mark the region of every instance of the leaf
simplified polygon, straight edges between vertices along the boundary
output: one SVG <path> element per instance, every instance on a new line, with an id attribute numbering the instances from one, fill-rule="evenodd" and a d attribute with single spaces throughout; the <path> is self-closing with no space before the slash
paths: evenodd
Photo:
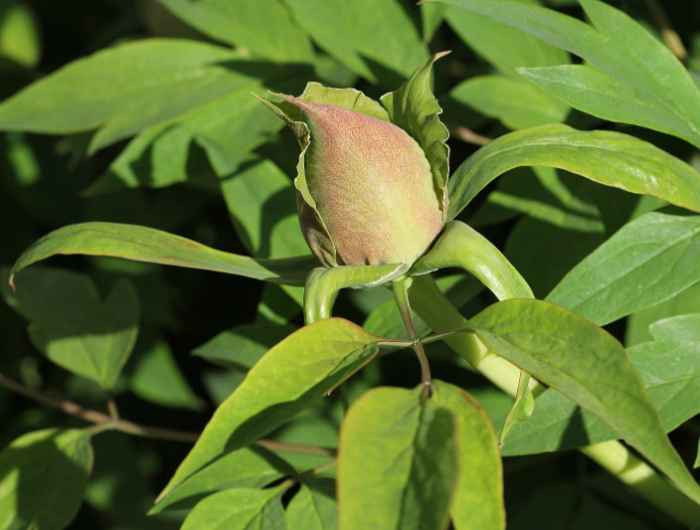
<path id="1" fill-rule="evenodd" d="M 221 491 L 209 496 L 195 506 L 181 527 L 182 530 L 198 530 L 204 528 L 211 530 L 247 530 L 253 528 L 261 530 L 285 530 L 284 515 L 281 499 L 283 487 L 262 490 L 239 488 Z"/>
<path id="2" fill-rule="evenodd" d="M 508 298 L 529 298 L 533 296 L 526 282 L 501 253 L 487 240 L 482 236 L 465 224 L 458 221 L 452 221 L 446 225 L 443 233 L 429 252 L 425 255 L 411 268 L 410 273 L 416 275 L 428 273 L 438 269 L 456 266 L 464 269 L 478 279 L 501 300 Z"/>
<path id="3" fill-rule="evenodd" d="M 304 310 L 306 323 L 312 323 L 321 319 L 330 317 L 333 303 L 339 291 L 344 288 L 355 287 L 368 287 L 380 285 L 399 277 L 408 269 L 408 265 L 400 264 L 353 266 L 319 267 L 313 270 L 308 276 L 304 291 Z"/>
<path id="4" fill-rule="evenodd" d="M 224 0 L 158 0 L 177 16 L 203 33 L 215 39 L 237 47 L 244 48 L 254 56 L 267 58 L 281 62 L 305 63 L 314 61 L 312 46 L 308 38 L 298 27 L 285 5 L 277 0 L 259 0 L 237 4 Z"/>
<path id="5" fill-rule="evenodd" d="M 435 185 L 440 192 L 439 197 L 440 203 L 444 211 L 447 202 L 446 191 L 447 182 L 449 175 L 449 147 L 446 142 L 449 137 L 449 132 L 447 128 L 439 119 L 442 109 L 433 94 L 430 87 L 430 78 L 434 62 L 450 52 L 443 52 L 434 55 L 421 65 L 401 87 L 395 91 L 383 95 L 380 100 L 382 105 L 387 109 L 391 122 L 404 130 L 416 140 L 423 151 L 430 165 Z"/>
<path id="6" fill-rule="evenodd" d="M 578 131 L 562 124 L 551 124 L 506 134 L 483 147 L 463 163 L 454 173 L 449 182 L 450 205 L 447 219 L 453 219 L 489 183 L 500 175 L 513 168 L 528 165 L 557 167 L 585 177 L 598 183 L 619 188 L 632 193 L 653 195 L 673 204 L 696 211 L 700 211 L 700 175 L 689 165 L 648 143 L 627 135 L 609 131 Z"/>
<path id="7" fill-rule="evenodd" d="M 40 59 L 41 51 L 41 42 L 39 36 L 38 21 L 29 5 L 25 1 L 11 0 L 4 3 L 0 11 L 0 57 L 7 58 L 26 68 L 35 68 Z"/>
<path id="8" fill-rule="evenodd" d="M 36 528 L 43 530 L 61 530 L 66 527 L 78 512 L 92 467 L 93 457 L 89 431 L 73 429 L 48 429 L 28 433 L 16 439 L 0 453 L 0 527 L 9 529 Z"/>
<path id="9" fill-rule="evenodd" d="M 252 446 L 243 448 L 228 454 L 190 477 L 179 486 L 166 498 L 154 506 L 148 514 L 154 515 L 166 509 L 175 510 L 181 510 L 192 507 L 205 497 L 214 492 L 236 488 L 261 488 L 287 475 L 294 475 L 295 471 L 290 465 L 270 451 L 258 446 Z"/>
<path id="10" fill-rule="evenodd" d="M 0 130 L 16 130 L 56 134 L 74 133 L 101 128 L 91 141 L 90 152 L 127 137 L 151 125 L 175 118 L 195 107 L 258 83 L 255 74 L 242 73 L 252 64 L 238 58 L 231 50 L 189 40 L 150 39 L 121 45 L 78 60 L 33 84 L 0 105 Z"/>
<path id="11" fill-rule="evenodd" d="M 317 262 L 312 256 L 275 260 L 256 259 L 220 251 L 172 234 L 145 227 L 115 223 L 91 222 L 67 226 L 51 232 L 39 240 L 20 256 L 10 274 L 10 283 L 18 272 L 33 263 L 57 254 L 80 254 L 117 257 L 127 259 L 235 274 L 261 280 L 294 285 L 303 285 L 306 275 Z"/>
<path id="12" fill-rule="evenodd" d="M 287 528 L 292 529 L 317 530 L 335 530 L 337 518 L 337 504 L 335 500 L 335 482 L 331 479 L 314 478 L 304 480 L 301 484 L 301 490 L 293 497 L 286 510 L 286 516 Z"/>
<path id="13" fill-rule="evenodd" d="M 394 0 L 340 0 L 330 3 L 323 0 L 288 0 L 295 18 L 301 26 L 305 28 L 320 48 L 355 72 L 371 82 L 379 82 L 386 86 L 394 86 L 404 78 L 409 77 L 418 63 L 428 58 L 428 52 L 421 40 L 417 29 L 403 7 Z"/>
<path id="14" fill-rule="evenodd" d="M 243 447 L 269 432 L 314 403 L 363 366 L 376 354 L 378 337 L 369 334 L 356 325 L 342 319 L 330 318 L 300 329 L 274 347 L 249 371 L 245 380 L 227 400 L 218 408 L 197 442 L 159 497 L 163 499 L 187 478 L 199 470 L 230 452 Z"/>
<path id="15" fill-rule="evenodd" d="M 354 403 L 346 415 L 341 431 L 338 466 L 339 529 L 376 528 L 391 529 L 438 529 L 447 527 L 449 507 L 458 476 L 457 446 L 454 415 L 428 398 L 421 404 L 421 388 L 410 390 L 386 387 L 380 387 L 369 391 Z"/>
<path id="16" fill-rule="evenodd" d="M 536 82 L 544 75 L 550 79 L 540 84 L 573 105 L 588 102 L 594 109 L 579 107 L 586 112 L 604 110 L 604 117 L 642 125 L 683 138 L 695 146 L 700 148 L 700 91 L 684 67 L 667 48 L 632 19 L 617 9 L 596 0 L 579 0 L 591 22 L 592 26 L 572 17 L 542 7 L 512 2 L 494 2 L 490 0 L 439 0 L 451 5 L 486 15 L 527 32 L 551 44 L 576 54 L 597 69 L 593 71 L 589 66 L 537 71 L 529 78 Z M 563 73 L 575 74 L 565 86 L 561 84 Z M 610 100 L 614 87 L 623 99 Z M 551 83 L 558 78 L 557 89 Z M 589 97 L 591 92 L 596 93 L 596 98 Z"/>
<path id="17" fill-rule="evenodd" d="M 453 527 L 457 530 L 494 530 L 505 529 L 505 515 L 503 500 L 502 465 L 495 433 L 491 424 L 484 411 L 474 399 L 458 387 L 434 379 L 431 400 L 437 405 L 451 411 L 456 419 L 458 454 L 460 471 L 450 509 Z"/>
<path id="18" fill-rule="evenodd" d="M 700 270 L 697 265 L 700 261 L 700 216 L 677 216 L 651 211 L 626 225 L 567 274 L 548 296 L 547 300 L 567 308 L 599 325 L 607 324 L 629 314 L 667 299 L 700 281 Z"/>
<path id="19" fill-rule="evenodd" d="M 301 233 L 296 208 L 296 192 L 290 179 L 273 163 L 267 160 L 250 160 L 249 167 L 231 177 L 222 179 L 221 189 L 238 234 L 248 250 L 255 256 L 265 258 L 285 258 L 302 255 L 308 252 L 308 247 Z M 266 110 L 255 101 L 256 105 Z"/>
<path id="20" fill-rule="evenodd" d="M 605 423 L 665 474 L 689 497 L 697 502 L 700 498 L 700 488 L 690 474 L 666 436 L 661 420 L 644 387 L 643 381 L 629 361 L 624 350 L 614 338 L 598 327 L 560 307 L 546 302 L 534 300 L 508 300 L 492 305 L 469 321 L 468 325 L 490 350 L 505 358 L 599 417 Z"/>
<path id="21" fill-rule="evenodd" d="M 39 268 L 24 273 L 18 283 L 18 293 L 13 293 L 3 286 L 3 296 L 9 304 L 31 322 L 27 330 L 34 345 L 52 361 L 65 369 L 94 381 L 107 391 L 113 387 L 134 346 L 138 332 L 139 314 L 139 301 L 134 287 L 126 280 L 119 281 L 103 303 L 100 299 L 99 293 L 90 279 L 84 275 L 58 269 Z"/>
<path id="22" fill-rule="evenodd" d="M 569 56 L 566 52 L 539 39 L 515 27 L 510 26 L 492 18 L 472 12 L 447 6 L 446 17 L 449 24 L 465 44 L 485 59 L 501 73 L 512 78 L 518 78 L 514 68 L 532 66 L 546 66 L 563 64 L 571 62 Z M 517 3 L 522 4 L 539 5 L 538 1 L 525 0 Z M 507 2 L 491 0 L 491 3 L 507 4 L 509 8 L 512 2 Z M 456 5 L 452 1 L 442 3 Z"/>
<path id="23" fill-rule="evenodd" d="M 297 326 L 273 323 L 263 320 L 252 324 L 242 324 L 219 334 L 206 343 L 194 349 L 192 353 L 213 362 L 232 369 L 245 370 L 252 368 L 257 361 L 273 346 L 298 329 Z"/>
<path id="24" fill-rule="evenodd" d="M 151 337 L 147 348 L 137 359 L 129 381 L 131 391 L 142 398 L 157 404 L 171 407 L 195 410 L 202 410 L 205 404 L 193 391 L 178 366 L 167 342 L 160 337 Z"/>
<path id="25" fill-rule="evenodd" d="M 532 84 L 516 78 L 507 77 L 503 75 L 485 75 L 471 78 L 461 83 L 450 92 L 450 97 L 482 114 L 499 120 L 505 126 L 514 130 L 537 126 L 549 123 L 563 122 L 569 112 L 569 106 L 556 99 Z"/>

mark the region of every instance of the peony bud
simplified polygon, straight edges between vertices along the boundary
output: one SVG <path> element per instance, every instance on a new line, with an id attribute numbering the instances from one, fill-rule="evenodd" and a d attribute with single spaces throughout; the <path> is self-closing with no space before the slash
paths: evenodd
<path id="1" fill-rule="evenodd" d="M 271 105 L 295 130 L 304 149 L 299 166 L 300 177 L 306 180 L 296 185 L 299 190 L 299 215 L 303 233 L 312 251 L 325 266 L 343 265 L 356 266 L 400 263 L 412 264 L 424 253 L 443 227 L 443 214 L 428 160 L 418 143 L 402 129 L 383 119 L 336 105 L 315 103 L 289 96 L 281 96 L 290 104 L 297 108 L 283 113 Z"/>

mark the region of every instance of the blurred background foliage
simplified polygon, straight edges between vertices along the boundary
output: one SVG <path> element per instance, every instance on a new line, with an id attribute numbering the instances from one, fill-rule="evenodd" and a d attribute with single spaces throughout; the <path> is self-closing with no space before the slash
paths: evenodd
<path id="1" fill-rule="evenodd" d="M 697 151 L 683 141 L 638 127 L 608 123 L 574 110 L 514 73 L 513 67 L 569 63 L 568 54 L 491 20 L 452 8 L 393 0 L 358 0 L 354 2 L 206 0 L 0 0 L 0 100 L 80 59 L 121 45 L 147 43 L 129 55 L 101 56 L 107 65 L 92 72 L 96 100 L 115 105 L 114 115 L 96 116 L 89 127 L 84 102 L 65 100 L 66 108 L 77 107 L 74 127 L 62 115 L 50 135 L 15 130 L 0 134 L 0 265 L 9 266 L 36 238 L 64 225 L 87 221 L 123 222 L 162 229 L 226 251 L 266 257 L 284 257 L 307 253 L 297 225 L 292 181 L 299 147 L 278 120 L 249 94 L 271 90 L 296 94 L 312 79 L 334 86 L 354 86 L 375 98 L 397 87 L 431 52 L 453 50 L 435 66 L 435 92 L 444 109 L 443 120 L 453 129 L 451 165 L 454 169 L 484 142 L 512 130 L 560 120 L 579 129 L 606 128 L 624 131 L 647 140 L 698 167 Z M 302 324 L 299 289 L 264 285 L 238 277 L 103 258 L 61 257 L 18 277 L 19 295 L 2 286 L 6 304 L 0 304 L 0 372 L 31 388 L 103 411 L 105 394 L 98 384 L 51 363 L 45 329 L 72 313 L 78 320 L 110 309 L 102 304 L 125 277 L 132 287 L 134 350 L 112 389 L 123 417 L 143 424 L 200 432 L 214 409 L 241 381 L 247 369 L 271 346 Z M 460 217 L 498 245 L 531 285 L 537 297 L 544 297 L 565 273 L 627 221 L 663 203 L 610 189 L 550 168 L 516 169 L 493 184 Z M 589 528 L 673 528 L 668 520 L 640 502 L 578 454 L 567 452 L 505 459 L 506 495 L 510 528 Z M 189 449 L 188 445 L 107 432 L 94 437 L 95 463 L 83 505 L 71 528 L 178 528 L 182 518 L 176 511 L 145 517 L 156 495 Z M 349 383 L 348 396 L 334 395 L 274 434 L 275 439 L 322 446 L 335 446 L 343 402 L 378 384 L 414 386 L 419 368 L 409 354 L 380 358 Z M 375 333 L 401 338 L 405 333 L 388 291 L 382 288 L 343 293 L 335 311 Z M 0 389 L 0 447 L 28 431 L 55 426 L 84 426 L 84 422 Z M 438 343 L 429 347 L 434 376 L 469 388 L 497 422 L 502 421 L 511 403 Z M 662 317 L 700 311 L 698 287 L 607 327 L 629 346 L 651 339 L 647 326 Z M 686 47 L 684 60 L 697 81 L 700 77 L 700 3 L 663 2 L 668 19 Z M 467 316 L 494 301 L 475 281 L 447 274 L 439 281 Z M 658 3 L 625 0 L 610 2 L 662 39 Z M 690 422 L 672 436 L 684 454 L 694 456 L 697 423 Z M 583 14 L 575 1 L 553 0 L 543 3 L 579 18 Z M 301 471 L 320 462 L 319 457 L 283 455 Z M 31 103 L 42 113 L 47 96 L 38 92 Z M 178 77 L 190 69 L 202 74 L 189 82 Z M 166 47 L 155 53 L 149 42 Z"/>

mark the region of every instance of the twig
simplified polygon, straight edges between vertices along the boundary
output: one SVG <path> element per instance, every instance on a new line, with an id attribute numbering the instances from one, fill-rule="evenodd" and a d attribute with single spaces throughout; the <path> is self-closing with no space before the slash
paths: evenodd
<path id="1" fill-rule="evenodd" d="M 106 430 L 116 430 L 134 435 L 158 439 L 191 443 L 195 443 L 198 439 L 200 434 L 196 432 L 183 431 L 142 425 L 118 418 L 114 402 L 110 397 L 108 403 L 111 415 L 82 407 L 76 403 L 51 396 L 30 388 L 0 373 L 0 386 L 40 403 L 48 407 L 60 410 L 94 424 L 91 430 L 94 434 Z M 324 456 L 336 456 L 336 449 L 258 439 L 257 444 L 270 450 Z"/>
<path id="2" fill-rule="evenodd" d="M 647 7 L 651 14 L 656 24 L 659 28 L 662 36 L 672 53 L 680 60 L 685 63 L 688 58 L 688 54 L 678 34 L 673 28 L 669 19 L 658 0 L 645 0 Z"/>
<path id="3" fill-rule="evenodd" d="M 462 126 L 448 125 L 448 128 L 452 136 L 457 139 L 472 144 L 482 146 L 487 144 L 494 140 L 493 139 L 479 134 L 467 128 Z"/>

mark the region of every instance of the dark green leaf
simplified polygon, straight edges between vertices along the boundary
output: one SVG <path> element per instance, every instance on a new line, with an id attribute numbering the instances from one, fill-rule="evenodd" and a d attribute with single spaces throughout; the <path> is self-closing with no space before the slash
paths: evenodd
<path id="1" fill-rule="evenodd" d="M 627 442 L 674 481 L 681 491 L 694 500 L 700 500 L 700 489 L 667 438 L 659 416 L 651 401 L 641 378 L 628 359 L 623 348 L 615 339 L 600 328 L 558 306 L 537 300 L 507 300 L 490 306 L 467 323 L 490 350 L 512 362 L 596 415 Z"/>
<path id="2" fill-rule="evenodd" d="M 81 503 L 92 467 L 93 457 L 89 431 L 48 429 L 28 433 L 15 440 L 0 453 L 0 527 L 9 530 L 35 528 L 43 530 L 61 530 L 67 526 L 76 514 Z"/>
<path id="3" fill-rule="evenodd" d="M 513 168 L 528 165 L 557 167 L 588 178 L 596 182 L 635 193 L 652 195 L 691 210 L 700 211 L 700 175 L 689 165 L 648 143 L 627 135 L 609 131 L 581 132 L 560 124 L 552 124 L 514 132 L 502 136 L 479 150 L 457 169 L 449 181 L 449 192 L 450 202 L 448 218 L 452 219 L 489 183 L 500 175 Z"/>
<path id="4" fill-rule="evenodd" d="M 356 325 L 342 319 L 332 318 L 319 321 L 292 334 L 269 351 L 248 373 L 247 377 L 231 396 L 220 406 L 206 427 L 197 443 L 182 463 L 159 498 L 163 499 L 188 477 L 219 458 L 254 441 L 316 402 L 341 382 L 367 363 L 376 354 L 378 337 L 369 334 Z"/>
<path id="5" fill-rule="evenodd" d="M 272 282 L 302 285 L 308 273 L 317 262 L 312 256 L 277 260 L 256 259 L 220 251 L 172 234 L 145 227 L 113 223 L 93 222 L 67 226 L 50 233 L 39 240 L 18 259 L 11 272 L 10 282 L 16 273 L 33 263 L 57 254 L 80 254 L 117 257 L 126 259 L 229 273 Z"/>
<path id="6" fill-rule="evenodd" d="M 101 301 L 97 289 L 87 276 L 59 269 L 37 268 L 23 274 L 16 284 L 16 294 L 3 285 L 3 294 L 7 302 L 31 322 L 28 329 L 32 343 L 51 360 L 64 368 L 98 383 L 103 389 L 110 390 L 115 383 L 134 346 L 138 332 L 139 312 L 138 296 L 133 286 L 126 279 L 117 283 L 105 301 Z"/>
<path id="7" fill-rule="evenodd" d="M 338 466 L 339 526 L 343 528 L 422 529 L 435 529 L 446 528 L 450 503 L 458 478 L 457 446 L 455 417 L 449 410 L 428 399 L 421 405 L 421 388 L 414 390 L 384 387 L 371 390 L 356 401 L 346 415 L 341 432 Z"/>
<path id="8" fill-rule="evenodd" d="M 599 325 L 604 325 L 636 311 L 663 301 L 691 286 L 700 280 L 700 216 L 678 216 L 651 212 L 629 223 L 567 274 L 561 282 L 552 290 L 547 299 L 571 310 Z"/>

